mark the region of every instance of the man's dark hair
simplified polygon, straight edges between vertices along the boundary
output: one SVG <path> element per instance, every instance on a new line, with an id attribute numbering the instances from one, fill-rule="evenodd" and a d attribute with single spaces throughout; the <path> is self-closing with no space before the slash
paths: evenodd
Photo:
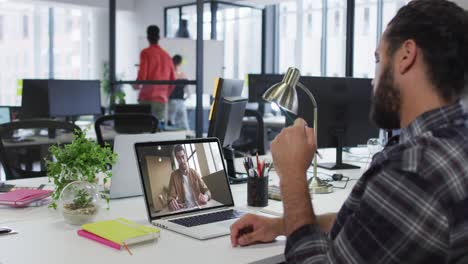
<path id="1" fill-rule="evenodd" d="M 409 39 L 414 40 L 417 46 L 422 50 L 423 58 L 427 68 L 427 74 L 441 97 L 447 100 L 451 100 L 460 97 L 468 80 L 467 68 L 468 64 L 468 19 L 467 12 L 452 2 L 445 0 L 413 0 L 399 10 L 394 18 L 389 22 L 385 37 L 389 45 L 388 51 L 391 58 L 401 46 L 403 42 Z"/>
<path id="2" fill-rule="evenodd" d="M 152 44 L 158 44 L 158 42 L 160 38 L 160 30 L 158 26 L 154 25 L 149 25 L 147 29 L 147 37 L 148 41 Z"/>
<path id="3" fill-rule="evenodd" d="M 178 54 L 177 54 L 175 55 L 174 55 L 172 59 L 173 59 L 173 62 L 175 66 L 177 66 L 181 64 L 182 62 L 182 56 Z"/>
<path id="4" fill-rule="evenodd" d="M 184 148 L 183 146 L 179 144 L 180 145 L 175 145 L 173 151 L 175 155 L 177 152 L 184 151 L 182 152 L 186 153 Z"/>

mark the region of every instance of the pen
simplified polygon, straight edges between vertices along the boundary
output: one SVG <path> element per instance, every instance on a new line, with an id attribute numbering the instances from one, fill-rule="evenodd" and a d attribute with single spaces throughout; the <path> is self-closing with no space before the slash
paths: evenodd
<path id="1" fill-rule="evenodd" d="M 316 152 L 315 152 L 317 156 L 321 159 L 322 159 L 322 156 L 318 151 L 317 149 Z"/>
<path id="2" fill-rule="evenodd" d="M 257 168 L 258 175 L 260 175 L 261 174 L 260 165 L 258 151 L 256 154 Z"/>

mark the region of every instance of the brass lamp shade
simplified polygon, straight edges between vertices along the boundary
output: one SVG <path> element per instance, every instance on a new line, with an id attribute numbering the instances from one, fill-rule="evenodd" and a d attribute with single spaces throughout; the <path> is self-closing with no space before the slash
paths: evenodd
<path id="1" fill-rule="evenodd" d="M 297 95 L 296 86 L 300 77 L 300 73 L 298 69 L 294 68 L 289 68 L 284 77 L 282 81 L 270 87 L 263 95 L 263 99 L 269 102 L 275 103 L 283 109 L 297 115 L 298 107 L 298 100 Z"/>

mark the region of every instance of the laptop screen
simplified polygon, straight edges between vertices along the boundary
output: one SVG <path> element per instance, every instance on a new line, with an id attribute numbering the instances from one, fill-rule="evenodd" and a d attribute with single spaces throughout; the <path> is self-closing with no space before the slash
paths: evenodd
<path id="1" fill-rule="evenodd" d="M 12 121 L 11 120 L 10 108 L 5 106 L 0 106 L 0 124 L 8 123 Z"/>
<path id="2" fill-rule="evenodd" d="M 225 170 L 221 149 L 218 140 L 214 138 L 159 142 L 139 143 L 135 144 L 136 153 L 145 196 L 146 205 L 151 219 L 195 211 L 234 205 L 230 188 Z"/>

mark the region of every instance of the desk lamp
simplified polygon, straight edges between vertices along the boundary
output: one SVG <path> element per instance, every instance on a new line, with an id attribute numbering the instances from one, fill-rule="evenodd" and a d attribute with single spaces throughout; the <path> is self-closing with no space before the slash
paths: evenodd
<path id="1" fill-rule="evenodd" d="M 305 92 L 312 103 L 314 114 L 313 126 L 315 131 L 315 139 L 317 143 L 317 120 L 318 112 L 316 100 L 313 95 L 304 85 L 299 82 L 300 74 L 299 70 L 291 67 L 287 71 L 282 81 L 270 87 L 263 95 L 263 99 L 269 102 L 277 104 L 279 107 L 287 112 L 297 115 L 298 111 L 298 97 L 296 89 L 296 86 L 300 88 Z M 317 155 L 314 155 L 313 164 L 313 176 L 310 188 L 312 192 L 318 194 L 329 193 L 333 191 L 333 187 L 329 184 L 317 177 Z"/>

